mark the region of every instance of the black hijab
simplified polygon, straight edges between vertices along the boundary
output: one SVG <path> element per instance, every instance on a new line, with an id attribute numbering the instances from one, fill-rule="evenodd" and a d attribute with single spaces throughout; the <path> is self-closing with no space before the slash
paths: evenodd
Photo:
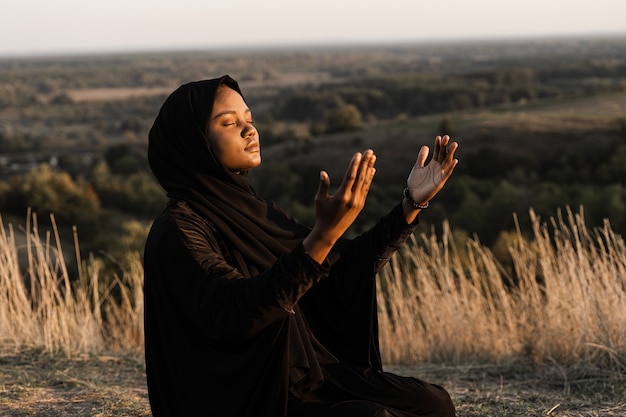
<path id="1" fill-rule="evenodd" d="M 225 242 L 229 245 L 237 267 L 244 276 L 251 276 L 270 267 L 280 255 L 292 250 L 308 232 L 308 228 L 299 224 L 272 204 L 263 200 L 256 195 L 247 177 L 247 171 L 237 174 L 225 169 L 217 159 L 208 142 L 206 132 L 207 122 L 211 114 L 217 90 L 223 84 L 243 96 L 237 82 L 227 74 L 219 78 L 188 83 L 181 86 L 166 99 L 150 131 L 148 157 L 152 171 L 171 199 L 185 201 L 197 212 L 213 223 Z"/>

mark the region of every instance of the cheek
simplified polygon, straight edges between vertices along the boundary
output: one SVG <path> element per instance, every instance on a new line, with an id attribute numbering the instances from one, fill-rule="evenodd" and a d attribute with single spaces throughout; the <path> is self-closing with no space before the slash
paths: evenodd
<path id="1" fill-rule="evenodd" d="M 226 165 L 227 165 L 228 160 L 230 155 L 228 151 L 222 147 L 220 146 L 214 146 L 212 149 L 214 154 L 216 158 L 221 164 Z"/>
<path id="2" fill-rule="evenodd" d="M 222 161 L 223 158 L 229 154 L 227 145 L 228 141 L 216 134 L 208 136 L 208 143 L 210 148 L 212 152 L 218 160 Z"/>
<path id="3" fill-rule="evenodd" d="M 218 161 L 227 169 L 233 171 L 238 171 L 245 168 L 242 166 L 248 164 L 247 160 L 247 156 L 235 147 L 231 146 L 227 143 L 223 143 L 214 149 L 214 153 Z"/>

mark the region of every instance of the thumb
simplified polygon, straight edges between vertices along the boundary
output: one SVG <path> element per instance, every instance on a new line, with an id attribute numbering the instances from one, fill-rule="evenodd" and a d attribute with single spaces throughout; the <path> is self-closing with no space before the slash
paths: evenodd
<path id="1" fill-rule="evenodd" d="M 321 171 L 320 174 L 320 180 L 318 189 L 316 199 L 320 199 L 324 200 L 328 198 L 328 192 L 330 185 L 330 179 L 326 171 Z"/>

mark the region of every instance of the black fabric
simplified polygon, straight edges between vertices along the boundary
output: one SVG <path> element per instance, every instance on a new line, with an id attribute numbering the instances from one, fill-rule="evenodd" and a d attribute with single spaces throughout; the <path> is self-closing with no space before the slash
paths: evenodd
<path id="1" fill-rule="evenodd" d="M 370 368 L 364 368 L 338 363 L 324 367 L 324 383 L 319 389 L 299 398 L 290 399 L 288 409 L 288 417 L 375 416 L 442 416 L 454 415 L 454 408 L 447 393 L 442 387 L 411 377 L 404 377 Z"/>
<path id="2" fill-rule="evenodd" d="M 332 415 L 329 410 L 374 410 L 372 415 L 406 416 L 429 415 L 449 416 L 454 414 L 450 401 L 443 408 L 438 389 L 421 382 L 402 392 L 379 390 L 382 409 L 368 400 L 370 386 L 379 386 L 377 378 L 354 378 L 354 372 L 383 375 L 378 345 L 375 274 L 414 230 L 414 225 L 407 225 L 399 204 L 371 230 L 356 239 L 339 241 L 325 265 L 316 264 L 305 252 L 300 241 L 310 230 L 255 194 L 245 173 L 235 174 L 224 170 L 212 153 L 204 131 L 218 86 L 224 84 L 240 93 L 235 80 L 227 76 L 217 79 L 191 83 L 181 86 L 165 101 L 150 132 L 148 156 L 152 170 L 172 201 L 152 225 L 144 253 L 145 334 L 147 382 L 151 407 L 154 417 L 192 415 L 284 417 L 302 415 Z M 427 409 L 439 409 L 438 413 L 416 413 L 417 408 L 395 400 L 397 396 L 413 398 Z M 354 381 L 371 381 L 362 385 Z"/>

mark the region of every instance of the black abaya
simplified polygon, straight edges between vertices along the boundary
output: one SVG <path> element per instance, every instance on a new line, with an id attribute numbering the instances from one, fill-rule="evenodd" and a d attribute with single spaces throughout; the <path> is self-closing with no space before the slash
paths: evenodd
<path id="1" fill-rule="evenodd" d="M 151 131 L 149 154 L 151 167 L 172 201 L 154 223 L 145 248 L 145 315 L 146 361 L 150 402 L 154 417 L 190 415 L 293 417 L 297 416 L 373 415 L 416 416 L 450 416 L 455 414 L 449 396 L 442 388 L 411 378 L 383 373 L 378 347 L 375 274 L 414 230 L 414 225 L 407 225 L 399 205 L 381 219 L 373 229 L 356 239 L 339 241 L 325 264 L 319 265 L 306 254 L 300 242 L 309 230 L 254 194 L 245 173 L 238 175 L 225 171 L 213 156 L 203 130 L 219 83 L 239 91 L 237 84 L 228 77 L 185 85 L 168 97 Z"/>

